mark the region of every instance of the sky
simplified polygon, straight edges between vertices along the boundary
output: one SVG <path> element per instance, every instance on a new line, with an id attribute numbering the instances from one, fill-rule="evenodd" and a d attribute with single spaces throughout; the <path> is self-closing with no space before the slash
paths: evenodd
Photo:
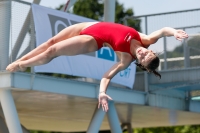
<path id="1" fill-rule="evenodd" d="M 162 13 L 168 12 L 185 10 L 194 9 L 200 8 L 200 0 L 118 0 L 119 3 L 124 5 L 124 7 L 125 9 L 132 8 L 134 12 L 134 16 L 147 15 L 149 14 Z M 41 0 L 40 6 L 41 5 L 47 7 L 53 8 L 54 9 L 60 5 L 65 3 L 68 1 L 66 0 Z M 152 46 L 150 49 L 156 49 L 156 52 L 162 52 L 163 50 L 163 45 L 159 44 L 159 41 L 158 44 Z M 176 42 L 172 42 L 177 44 L 175 45 L 169 45 L 168 50 L 172 50 L 177 46 L 181 44 L 182 43 Z M 26 1 L 30 2 L 33 0 L 23 0 Z M 160 44 L 161 43 L 164 41 L 160 40 Z M 180 23 L 181 25 L 181 20 Z"/>

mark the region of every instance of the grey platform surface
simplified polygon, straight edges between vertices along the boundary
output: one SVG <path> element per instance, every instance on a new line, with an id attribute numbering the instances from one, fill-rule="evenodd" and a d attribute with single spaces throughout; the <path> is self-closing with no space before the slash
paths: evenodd
<path id="1" fill-rule="evenodd" d="M 86 131 L 89 125 L 98 102 L 97 100 L 99 85 L 98 83 L 90 83 L 73 80 L 69 80 L 39 75 L 38 74 L 22 73 L 18 72 L 16 73 L 0 72 L 0 89 L 12 89 L 12 92 L 17 109 L 21 124 L 25 126 L 28 129 L 59 131 Z M 200 106 L 199 102 L 193 101 L 186 99 L 185 94 L 188 90 L 199 90 L 200 68 L 194 68 L 190 69 L 186 69 L 169 71 L 161 71 L 162 79 L 160 80 L 152 75 L 148 75 L 149 79 L 149 85 L 150 92 L 148 93 L 144 92 L 144 73 L 137 73 L 134 88 L 134 90 L 130 90 L 110 85 L 107 92 L 113 99 L 115 103 L 119 118 L 121 123 L 131 123 L 133 127 L 152 127 L 178 125 L 183 125 L 200 124 Z M 107 117 L 105 117 L 101 127 L 101 129 L 110 129 Z"/>

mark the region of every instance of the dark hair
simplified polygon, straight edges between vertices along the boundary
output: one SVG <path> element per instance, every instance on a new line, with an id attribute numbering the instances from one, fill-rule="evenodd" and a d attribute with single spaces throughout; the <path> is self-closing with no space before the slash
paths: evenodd
<path id="1" fill-rule="evenodd" d="M 148 65 L 148 66 L 145 67 L 141 65 L 141 64 L 136 62 L 135 64 L 139 67 L 144 71 L 147 71 L 151 73 L 151 72 L 155 74 L 154 75 L 159 77 L 161 80 L 161 75 L 155 70 L 158 68 L 160 61 L 157 55 Z"/>

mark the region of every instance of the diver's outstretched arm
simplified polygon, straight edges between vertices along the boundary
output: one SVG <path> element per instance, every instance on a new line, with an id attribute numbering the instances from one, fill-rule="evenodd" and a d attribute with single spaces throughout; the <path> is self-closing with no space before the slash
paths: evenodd
<path id="1" fill-rule="evenodd" d="M 177 30 L 173 28 L 169 27 L 163 27 L 165 28 L 161 28 L 160 30 L 155 31 L 148 35 L 147 35 L 140 33 L 139 33 L 141 37 L 143 43 L 149 45 L 156 43 L 158 40 L 159 39 L 163 37 L 165 37 L 174 36 L 177 40 L 181 41 L 185 38 L 188 38 L 188 36 L 186 32 L 182 30 Z"/>

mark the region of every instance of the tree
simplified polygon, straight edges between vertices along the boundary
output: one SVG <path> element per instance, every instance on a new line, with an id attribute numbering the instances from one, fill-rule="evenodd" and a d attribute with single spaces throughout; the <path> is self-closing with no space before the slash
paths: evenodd
<path id="1" fill-rule="evenodd" d="M 200 131 L 200 127 L 197 125 L 193 125 L 191 126 L 176 126 L 166 127 L 162 127 L 146 128 L 141 128 L 135 129 L 134 128 L 133 133 L 199 133 Z"/>
<path id="2" fill-rule="evenodd" d="M 102 0 L 76 0 L 78 1 L 74 4 L 73 9 L 71 13 L 82 16 L 93 19 L 99 21 L 103 21 L 104 9 L 104 2 L 103 4 Z M 116 0 L 115 20 L 115 21 L 115 23 L 118 23 L 123 24 L 124 22 L 124 18 L 126 17 L 133 16 L 134 14 L 132 8 L 126 9 L 125 10 L 123 4 L 118 4 L 120 3 Z M 139 31 L 140 31 L 140 20 L 138 19 L 132 20 L 134 19 L 131 19 L 127 20 L 127 25 L 134 28 Z M 59 10 L 65 5 L 61 5 L 57 8 L 55 9 Z"/>

